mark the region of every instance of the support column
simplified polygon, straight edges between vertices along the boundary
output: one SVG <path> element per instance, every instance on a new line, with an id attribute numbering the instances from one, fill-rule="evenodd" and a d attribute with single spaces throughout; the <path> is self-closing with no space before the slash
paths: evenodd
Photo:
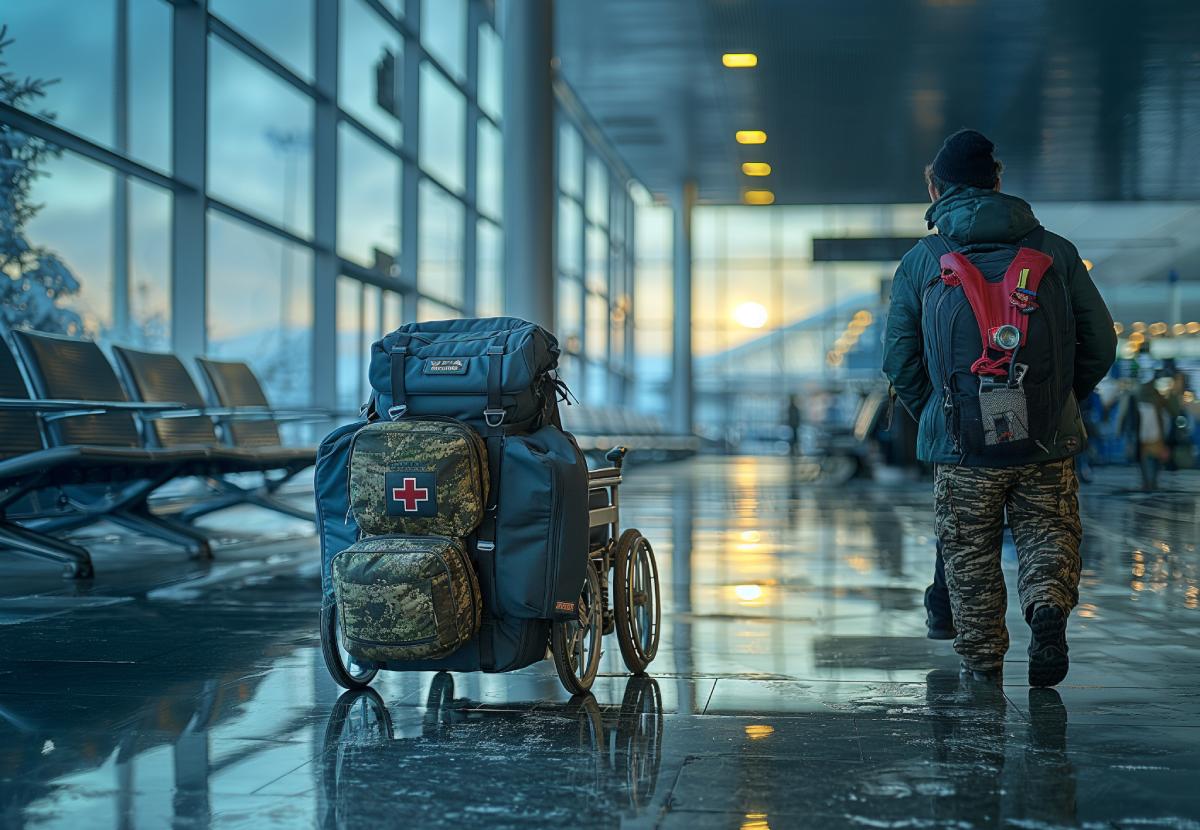
<path id="1" fill-rule="evenodd" d="M 696 186 L 694 181 L 684 181 L 674 198 L 673 251 L 673 351 L 671 391 L 671 423 L 676 433 L 689 434 L 693 431 L 694 389 L 692 351 L 692 252 L 691 248 L 692 214 L 696 198 Z"/>
<path id="2" fill-rule="evenodd" d="M 130 271 L 129 249 L 130 245 L 129 220 L 129 176 L 119 172 L 115 178 L 113 214 L 113 328 L 118 336 L 139 345 L 144 345 L 140 338 L 132 338 L 131 324 L 129 275 Z M 128 155 L 129 121 L 128 106 L 129 70 L 129 0 L 117 0 L 116 11 L 115 65 L 114 78 L 114 148 L 123 155 Z"/>
<path id="3" fill-rule="evenodd" d="M 478 202 L 478 139 L 479 123 L 482 116 L 478 101 L 479 77 L 478 36 L 479 28 L 483 20 L 483 10 L 479 4 L 472 3 L 468 4 L 467 72 L 466 86 L 469 93 L 467 101 L 467 131 L 465 149 L 466 172 L 465 179 L 466 206 L 464 212 L 463 238 L 465 243 L 463 253 L 464 307 L 469 315 L 478 317 L 478 261 L 477 238 Z"/>
<path id="4" fill-rule="evenodd" d="M 206 156 L 207 56 L 206 1 L 192 3 L 178 3 L 173 8 L 172 46 L 173 64 L 171 117 L 172 121 L 173 175 L 184 186 L 175 193 L 171 224 L 171 348 L 186 364 L 205 352 L 206 344 Z"/>
<path id="5" fill-rule="evenodd" d="M 1173 268 L 1169 270 L 1168 279 L 1168 298 L 1170 321 L 1173 326 L 1183 322 L 1182 307 L 1182 289 L 1179 273 L 1177 269 Z"/>
<path id="6" fill-rule="evenodd" d="M 419 264 L 419 186 L 421 178 L 418 161 L 420 157 L 420 132 L 418 128 L 420 115 L 420 78 L 421 50 L 406 48 L 403 53 L 404 71 L 402 78 L 401 120 L 404 125 L 402 143 L 406 158 L 403 164 L 400 200 L 401 234 L 399 263 L 401 277 L 413 286 L 413 290 L 404 292 L 402 299 L 402 319 L 406 322 L 417 321 L 418 294 L 415 287 L 420 284 L 418 276 Z M 405 5 L 405 20 L 419 38 L 422 24 L 421 3 L 410 2 Z"/>
<path id="7" fill-rule="evenodd" d="M 315 85 L 317 92 L 313 130 L 314 186 L 314 234 L 315 250 L 313 293 L 312 382 L 311 396 L 313 407 L 330 411 L 337 410 L 337 330 L 336 289 L 339 266 L 336 250 L 337 161 L 337 115 L 336 106 L 338 59 L 338 20 L 337 3 L 315 3 L 316 62 Z"/>
<path id="8" fill-rule="evenodd" d="M 553 27 L 553 0 L 523 0 L 504 3 L 504 150 L 505 305 L 507 312 L 553 329 L 555 322 L 555 279 L 553 249 L 555 205 L 554 103 L 552 87 Z"/>

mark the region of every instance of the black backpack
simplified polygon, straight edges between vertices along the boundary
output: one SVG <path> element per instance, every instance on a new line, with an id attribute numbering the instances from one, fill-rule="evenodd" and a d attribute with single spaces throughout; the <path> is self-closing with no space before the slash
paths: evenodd
<path id="1" fill-rule="evenodd" d="M 940 266 L 940 273 L 925 284 L 922 293 L 922 332 L 928 373 L 940 397 L 946 430 L 963 462 L 1008 463 L 1025 456 L 1033 461 L 1055 443 L 1055 432 L 1071 392 L 1075 327 L 1067 285 L 1049 257 L 1039 250 L 1045 233 L 1040 227 L 1015 244 L 983 243 L 960 246 L 938 233 L 922 240 Z"/>
<path id="2" fill-rule="evenodd" d="M 374 407 L 381 417 L 393 419 L 407 415 L 450 417 L 463 422 L 486 434 L 494 430 L 530 432 L 547 423 L 558 423 L 557 402 L 559 388 L 555 372 L 561 349 L 555 337 L 539 325 L 517 318 L 500 317 L 407 323 L 372 344 L 369 372 Z"/>

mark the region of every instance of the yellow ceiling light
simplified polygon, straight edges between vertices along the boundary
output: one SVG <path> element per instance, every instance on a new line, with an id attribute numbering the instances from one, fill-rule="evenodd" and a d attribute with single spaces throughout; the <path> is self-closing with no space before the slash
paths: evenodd
<path id="1" fill-rule="evenodd" d="M 757 66 L 758 62 L 757 54 L 751 53 L 725 53 L 722 57 L 722 62 L 725 67 L 732 68 L 751 68 Z"/>
<path id="2" fill-rule="evenodd" d="M 767 322 L 769 315 L 765 306 L 756 302 L 744 302 L 733 309 L 734 320 L 744 327 L 752 329 L 762 328 Z"/>
<path id="3" fill-rule="evenodd" d="M 1094 263 L 1089 259 L 1084 258 L 1082 261 L 1087 271 L 1091 271 L 1094 267 Z"/>
<path id="4" fill-rule="evenodd" d="M 1141 321 L 1135 321 L 1132 325 L 1132 331 L 1139 333 L 1146 331 L 1146 324 Z"/>
<path id="5" fill-rule="evenodd" d="M 1168 327 L 1166 323 L 1159 321 L 1161 322 L 1156 322 L 1149 326 L 1149 333 L 1153 336 L 1161 336 L 1167 333 Z"/>
<path id="6" fill-rule="evenodd" d="M 768 190 L 746 190 L 743 194 L 743 200 L 746 205 L 769 205 L 775 202 L 775 197 L 772 191 Z"/>
<path id="7" fill-rule="evenodd" d="M 1193 321 L 1186 324 L 1186 329 L 1187 333 L 1193 335 L 1200 334 L 1200 322 Z"/>
<path id="8" fill-rule="evenodd" d="M 741 144 L 764 144 L 767 140 L 767 135 L 764 131 L 758 130 L 738 130 L 735 135 L 736 141 Z"/>
<path id="9" fill-rule="evenodd" d="M 1118 322 L 1114 322 L 1113 326 L 1115 334 L 1120 335 L 1124 332 L 1124 327 L 1122 323 Z"/>
<path id="10" fill-rule="evenodd" d="M 748 176 L 760 177 L 770 175 L 772 171 L 770 164 L 765 162 L 744 162 L 742 165 L 742 172 Z"/>
<path id="11" fill-rule="evenodd" d="M 1178 336 L 1185 334 L 1186 330 L 1186 326 L 1182 323 L 1177 323 L 1172 326 L 1172 331 L 1173 335 Z"/>

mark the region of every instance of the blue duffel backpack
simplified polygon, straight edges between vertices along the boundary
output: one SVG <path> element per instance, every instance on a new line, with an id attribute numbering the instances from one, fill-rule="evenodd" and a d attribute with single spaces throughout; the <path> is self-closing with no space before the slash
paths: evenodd
<path id="1" fill-rule="evenodd" d="M 515 317 L 408 323 L 372 344 L 369 372 L 372 393 L 360 420 L 337 428 L 319 445 L 315 484 L 322 557 L 322 645 L 330 672 L 341 686 L 360 689 L 380 670 L 511 671 L 544 658 L 553 620 L 574 617 L 588 562 L 588 471 L 574 438 L 562 430 L 557 406 L 564 387 L 555 372 L 560 351 L 556 338 L 541 327 Z M 455 598 L 428 592 L 447 581 L 436 575 L 439 560 L 432 554 L 417 562 L 413 550 L 462 550 L 475 568 L 483 615 L 463 617 L 475 633 L 449 654 L 412 660 L 424 642 L 388 643 L 390 629 L 423 630 L 413 614 L 448 615 Z M 479 523 L 463 536 L 434 545 L 417 544 L 462 486 L 462 475 L 487 476 L 476 484 L 487 500 Z M 486 451 L 485 464 L 449 469 L 451 452 L 413 440 L 413 435 L 461 434 L 464 425 L 477 433 Z M 377 518 L 386 514 L 386 534 L 375 537 L 362 529 L 381 530 Z M 441 633 L 447 622 L 429 618 L 429 634 Z M 397 447 L 395 457 L 385 457 L 388 446 Z M 356 456 L 368 456 L 371 463 L 356 463 Z M 447 534 L 467 530 L 458 524 Z"/>

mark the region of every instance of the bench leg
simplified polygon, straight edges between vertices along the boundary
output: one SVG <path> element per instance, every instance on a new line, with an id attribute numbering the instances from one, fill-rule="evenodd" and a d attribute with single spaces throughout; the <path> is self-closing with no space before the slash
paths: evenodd
<path id="1" fill-rule="evenodd" d="M 294 476 L 294 472 L 283 478 L 269 481 L 256 488 L 244 488 L 223 479 L 217 479 L 212 484 L 222 490 L 222 494 L 200 501 L 178 514 L 180 520 L 189 523 L 203 516 L 241 504 L 250 505 L 273 511 L 305 521 L 315 522 L 316 518 L 314 511 L 295 506 L 273 495 L 279 486 Z"/>
<path id="2" fill-rule="evenodd" d="M 252 494 L 248 500 L 250 504 L 299 519 L 315 523 L 316 517 L 314 511 L 290 504 L 276 496 L 260 494 Z"/>
<path id="3" fill-rule="evenodd" d="M 208 538 L 201 532 L 182 523 L 154 514 L 144 504 L 132 507 L 127 507 L 112 511 L 104 517 L 127 528 L 146 535 L 183 546 L 195 559 L 210 560 L 213 556 Z"/>
<path id="4" fill-rule="evenodd" d="M 64 577 L 72 579 L 89 579 L 95 574 L 89 552 L 84 548 L 46 534 L 29 529 L 6 520 L 0 520 L 0 547 L 8 547 L 22 553 L 62 563 L 64 567 Z"/>
<path id="5" fill-rule="evenodd" d="M 179 519 L 184 522 L 190 523 L 203 516 L 220 511 L 246 502 L 246 495 L 241 491 L 228 493 L 207 498 L 183 510 L 177 514 Z"/>

